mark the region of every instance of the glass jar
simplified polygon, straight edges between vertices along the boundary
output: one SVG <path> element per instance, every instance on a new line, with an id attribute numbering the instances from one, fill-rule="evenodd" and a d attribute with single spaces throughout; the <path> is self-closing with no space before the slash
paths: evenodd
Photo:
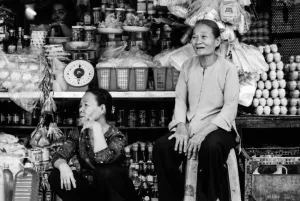
<path id="1" fill-rule="evenodd" d="M 106 8 L 105 17 L 105 18 L 110 14 L 114 13 L 115 9 L 113 8 Z"/>
<path id="2" fill-rule="evenodd" d="M 96 7 L 94 8 L 93 9 L 93 15 L 94 25 L 97 25 L 101 22 L 102 18 L 101 20 L 102 16 L 101 9 L 100 7 Z"/>
<path id="3" fill-rule="evenodd" d="M 115 11 L 115 16 L 120 20 L 118 21 L 124 22 L 125 20 L 125 9 L 123 8 L 116 8 Z"/>
<path id="4" fill-rule="evenodd" d="M 84 41 L 94 42 L 94 35 L 95 27 L 91 26 L 85 26 L 84 28 L 84 32 L 85 38 L 84 36 Z"/>
<path id="5" fill-rule="evenodd" d="M 83 26 L 72 26 L 72 41 L 83 41 L 83 30 L 84 32 Z"/>
<path id="6" fill-rule="evenodd" d="M 84 15 L 83 19 L 84 25 L 91 25 L 91 22 L 92 20 L 90 12 L 85 12 Z"/>
<path id="7" fill-rule="evenodd" d="M 146 11 L 146 7 L 147 3 L 146 5 L 146 0 L 138 0 L 137 3 L 137 11 Z"/>

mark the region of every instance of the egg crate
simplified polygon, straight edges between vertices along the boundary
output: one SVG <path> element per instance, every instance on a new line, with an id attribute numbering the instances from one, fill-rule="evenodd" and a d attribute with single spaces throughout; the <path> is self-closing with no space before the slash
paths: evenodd
<path id="1" fill-rule="evenodd" d="M 269 200 L 275 201 L 280 200 L 286 200 L 281 198 L 279 194 L 287 193 L 283 189 L 282 186 L 280 190 L 274 188 L 274 191 L 270 192 L 270 190 L 262 189 L 256 187 L 261 186 L 273 184 L 277 184 L 276 187 L 282 185 L 286 188 L 286 185 L 294 186 L 291 183 L 300 181 L 300 158 L 299 154 L 300 150 L 300 147 L 292 147 L 288 148 L 276 147 L 270 148 L 250 148 L 242 149 L 242 152 L 240 156 L 243 161 L 244 159 L 244 201 L 260 200 L 268 194 L 271 194 L 275 197 Z M 285 175 L 273 175 L 272 173 L 268 174 L 263 173 L 259 175 L 254 175 L 253 173 L 255 169 L 260 168 L 276 168 L 276 165 L 283 165 L 286 167 L 294 169 L 296 173 Z M 298 195 L 300 192 L 295 188 L 291 187 L 290 190 L 296 192 L 292 195 Z M 260 157 L 256 157 L 256 155 Z"/>

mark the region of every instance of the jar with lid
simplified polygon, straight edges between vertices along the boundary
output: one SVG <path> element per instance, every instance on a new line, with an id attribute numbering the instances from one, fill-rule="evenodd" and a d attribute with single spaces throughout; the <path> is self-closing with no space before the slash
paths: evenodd
<path id="1" fill-rule="evenodd" d="M 134 14 L 135 10 L 131 8 L 127 8 L 129 9 L 126 9 L 126 20 L 127 20 Z"/>
<path id="2" fill-rule="evenodd" d="M 84 36 L 85 34 L 84 41 L 86 41 L 93 42 L 94 40 L 94 35 L 95 27 L 91 26 L 85 26 L 84 29 Z"/>
<path id="3" fill-rule="evenodd" d="M 147 6 L 146 1 L 147 0 L 137 0 L 137 11 L 146 11 L 146 6 L 147 8 L 146 4 Z"/>
<path id="4" fill-rule="evenodd" d="M 155 10 L 154 5 L 154 1 L 152 0 L 148 0 L 147 5 L 147 11 L 151 11 Z"/>
<path id="5" fill-rule="evenodd" d="M 116 8 L 115 11 L 115 16 L 120 20 L 118 21 L 124 22 L 125 20 L 125 9 L 123 8 Z"/>
<path id="6" fill-rule="evenodd" d="M 97 25 L 101 22 L 102 18 L 101 8 L 100 7 L 96 7 L 94 8 L 93 9 L 93 19 L 94 25 Z"/>
<path id="7" fill-rule="evenodd" d="M 105 18 L 110 14 L 114 13 L 115 11 L 115 9 L 113 8 L 106 8 L 105 14 Z"/>
<path id="8" fill-rule="evenodd" d="M 83 18 L 84 25 L 91 25 L 92 22 L 92 18 L 90 12 L 85 12 Z"/>
<path id="9" fill-rule="evenodd" d="M 83 41 L 83 33 L 84 31 L 83 26 L 72 26 L 72 41 Z"/>

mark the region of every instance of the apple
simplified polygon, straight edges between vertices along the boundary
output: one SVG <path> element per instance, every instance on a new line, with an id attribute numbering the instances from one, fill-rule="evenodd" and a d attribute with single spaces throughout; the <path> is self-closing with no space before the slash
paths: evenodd
<path id="1" fill-rule="evenodd" d="M 258 98 L 254 98 L 252 104 L 254 107 L 258 107 L 259 103 L 259 99 Z"/>
<path id="2" fill-rule="evenodd" d="M 266 56 L 266 60 L 269 64 L 270 63 L 274 60 L 274 54 L 272 53 L 268 53 Z"/>
<path id="3" fill-rule="evenodd" d="M 297 82 L 295 81 L 288 81 L 287 84 L 287 88 L 291 91 L 295 90 L 297 86 Z"/>
<path id="4" fill-rule="evenodd" d="M 263 54 L 264 50 L 264 47 L 263 46 L 259 46 L 258 48 L 261 53 Z"/>
<path id="5" fill-rule="evenodd" d="M 290 93 L 289 94 L 291 98 L 298 98 L 300 94 L 300 91 L 296 89 L 297 90 L 290 91 Z"/>
<path id="6" fill-rule="evenodd" d="M 283 88 L 279 89 L 278 90 L 278 94 L 280 98 L 284 98 L 286 94 L 286 93 L 285 89 L 281 89 Z"/>
<path id="7" fill-rule="evenodd" d="M 264 50 L 265 53 L 268 54 L 272 51 L 271 50 L 269 45 L 265 45 Z"/>
<path id="8" fill-rule="evenodd" d="M 280 100 L 280 104 L 283 106 L 287 106 L 288 102 L 286 98 L 281 98 Z"/>
<path id="9" fill-rule="evenodd" d="M 277 67 L 275 62 L 271 62 L 270 64 L 269 62 L 269 68 L 271 71 L 275 71 Z"/>
<path id="10" fill-rule="evenodd" d="M 267 99 L 269 96 L 269 90 L 265 89 L 262 91 L 262 94 L 263 98 Z"/>
<path id="11" fill-rule="evenodd" d="M 271 97 L 274 98 L 278 97 L 279 94 L 278 89 L 272 89 L 271 92 Z"/>
<path id="12" fill-rule="evenodd" d="M 295 60 L 298 64 L 300 61 L 300 55 L 296 55 Z"/>
<path id="13" fill-rule="evenodd" d="M 297 80 L 299 75 L 298 71 L 292 71 L 294 72 L 290 72 L 288 75 L 288 80 L 292 81 Z"/>
<path id="14" fill-rule="evenodd" d="M 272 84 L 270 80 L 266 80 L 264 86 L 265 84 L 265 88 L 269 90 L 272 88 Z"/>
<path id="15" fill-rule="evenodd" d="M 262 106 L 258 106 L 255 111 L 256 114 L 258 115 L 262 115 L 264 111 L 264 108 Z"/>
<path id="16" fill-rule="evenodd" d="M 279 115 L 280 113 L 280 107 L 279 106 L 276 106 L 272 107 L 272 113 L 275 115 Z"/>
<path id="17" fill-rule="evenodd" d="M 280 105 L 280 100 L 277 96 L 277 98 L 274 98 L 273 101 L 273 105 L 276 106 Z"/>
<path id="18" fill-rule="evenodd" d="M 274 53 L 273 57 L 275 62 L 278 63 L 280 60 L 281 62 L 281 57 L 280 53 L 276 52 L 277 53 Z"/>
<path id="19" fill-rule="evenodd" d="M 292 54 L 289 58 L 289 62 L 292 63 L 295 61 L 295 58 Z"/>
<path id="20" fill-rule="evenodd" d="M 300 90 L 300 81 L 298 81 L 297 84 L 297 89 Z"/>
<path id="21" fill-rule="evenodd" d="M 278 74 L 276 76 L 278 80 L 283 80 L 284 76 L 284 72 L 282 70 L 278 70 L 276 74 Z"/>
<path id="22" fill-rule="evenodd" d="M 286 81 L 283 79 L 279 80 L 278 79 L 279 85 L 279 87 L 283 89 L 286 87 Z M 277 77 L 278 77 L 278 76 L 277 75 Z"/>
<path id="23" fill-rule="evenodd" d="M 263 109 L 264 114 L 266 115 L 270 115 L 271 110 L 269 106 L 265 106 Z"/>
<path id="24" fill-rule="evenodd" d="M 276 66 L 277 70 L 283 70 L 284 66 L 283 62 L 282 61 L 278 61 L 280 62 L 276 63 Z"/>
<path id="25" fill-rule="evenodd" d="M 276 53 L 278 50 L 278 48 L 276 44 L 272 44 L 271 46 L 270 44 L 270 48 L 272 53 Z"/>
<path id="26" fill-rule="evenodd" d="M 300 71 L 300 63 L 297 63 L 296 68 L 297 71 Z"/>
<path id="27" fill-rule="evenodd" d="M 291 106 L 296 106 L 298 102 L 299 101 L 295 98 L 289 98 L 288 101 L 288 105 Z"/>
<path id="28" fill-rule="evenodd" d="M 257 98 L 261 98 L 262 96 L 262 90 L 258 89 L 257 89 L 255 93 L 255 97 Z"/>
<path id="29" fill-rule="evenodd" d="M 269 76 L 270 80 L 275 80 L 277 75 L 276 71 L 269 71 Z"/>
<path id="30" fill-rule="evenodd" d="M 289 113 L 292 115 L 296 115 L 297 113 L 297 108 L 294 106 L 293 106 L 289 108 Z"/>
<path id="31" fill-rule="evenodd" d="M 289 71 L 291 71 L 291 72 L 296 70 L 297 64 L 294 62 L 290 64 L 289 66 L 289 68 L 290 66 Z"/>
<path id="32" fill-rule="evenodd" d="M 267 73 L 266 72 L 262 72 L 264 73 L 260 74 L 261 76 L 261 80 L 266 81 L 268 77 Z"/>
<path id="33" fill-rule="evenodd" d="M 279 87 L 279 82 L 277 80 L 273 80 L 272 82 L 272 86 L 274 89 L 278 89 Z"/>
<path id="34" fill-rule="evenodd" d="M 266 105 L 266 99 L 264 98 L 260 98 L 259 101 L 259 105 L 264 106 Z"/>
<path id="35" fill-rule="evenodd" d="M 286 115 L 287 114 L 287 110 L 286 106 L 280 106 L 280 114 L 282 115 Z"/>
<path id="36" fill-rule="evenodd" d="M 257 84 L 259 89 L 263 90 L 265 87 L 264 82 L 263 81 L 259 81 Z"/>
<path id="37" fill-rule="evenodd" d="M 274 102 L 272 98 L 268 98 L 266 101 L 266 105 L 271 106 L 269 107 L 273 106 L 273 102 Z"/>

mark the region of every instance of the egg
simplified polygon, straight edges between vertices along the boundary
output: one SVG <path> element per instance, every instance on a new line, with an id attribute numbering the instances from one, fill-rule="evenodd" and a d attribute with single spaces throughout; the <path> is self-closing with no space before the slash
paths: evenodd
<path id="1" fill-rule="evenodd" d="M 296 55 L 295 60 L 297 63 L 300 63 L 300 55 Z"/>
<path id="2" fill-rule="evenodd" d="M 263 109 L 263 113 L 266 115 L 270 115 L 271 111 L 271 108 L 269 106 L 265 106 Z"/>
<path id="3" fill-rule="evenodd" d="M 279 86 L 279 88 L 285 88 L 286 87 L 286 83 L 285 79 L 280 79 L 282 80 L 278 80 Z"/>
<path id="4" fill-rule="evenodd" d="M 269 64 L 270 63 L 274 60 L 274 56 L 273 53 L 268 53 L 266 56 L 266 60 Z"/>
<path id="5" fill-rule="evenodd" d="M 289 62 L 292 63 L 295 61 L 295 58 L 292 54 L 289 58 Z"/>
<path id="6" fill-rule="evenodd" d="M 274 98 L 278 97 L 279 94 L 278 89 L 272 89 L 270 95 L 271 93 L 271 97 Z"/>
<path id="7" fill-rule="evenodd" d="M 284 72 L 282 70 L 278 70 L 276 74 L 277 79 L 279 80 L 283 80 L 284 76 Z"/>
<path id="8" fill-rule="evenodd" d="M 288 105 L 291 106 L 297 106 L 298 102 L 298 99 L 296 98 L 289 98 L 288 101 Z"/>
<path id="9" fill-rule="evenodd" d="M 265 45 L 264 50 L 265 53 L 268 54 L 272 51 L 271 50 L 269 45 Z"/>
<path id="10" fill-rule="evenodd" d="M 293 72 L 289 72 L 288 76 L 288 80 L 292 81 L 297 80 L 299 75 L 298 71 L 291 71 Z"/>
<path id="11" fill-rule="evenodd" d="M 263 81 L 259 81 L 257 84 L 258 88 L 262 90 L 263 90 L 265 86 Z"/>
<path id="12" fill-rule="evenodd" d="M 259 105 L 264 106 L 265 106 L 267 101 L 266 100 L 265 98 L 260 98 L 259 101 Z"/>
<path id="13" fill-rule="evenodd" d="M 265 88 L 269 90 L 272 88 L 272 84 L 270 80 L 266 80 L 264 86 L 265 84 Z"/>
<path id="14" fill-rule="evenodd" d="M 273 105 L 276 106 L 280 105 L 280 100 L 277 96 L 277 98 L 274 98 L 273 101 Z"/>
<path id="15" fill-rule="evenodd" d="M 296 66 L 296 70 L 299 71 L 300 71 L 300 63 L 297 63 Z"/>
<path id="16" fill-rule="evenodd" d="M 286 98 L 281 98 L 280 101 L 280 105 L 285 106 L 287 106 L 288 102 Z"/>
<path id="17" fill-rule="evenodd" d="M 269 90 L 265 89 L 262 91 L 262 97 L 266 99 L 269 97 Z"/>
<path id="18" fill-rule="evenodd" d="M 22 75 L 20 74 L 22 73 L 16 72 L 12 72 L 11 76 L 11 80 L 14 81 L 19 81 Z"/>
<path id="19" fill-rule="evenodd" d="M 273 102 L 274 102 L 272 98 L 268 98 L 266 101 L 266 105 L 271 106 L 269 107 L 273 106 Z"/>
<path id="20" fill-rule="evenodd" d="M 0 79 L 4 79 L 3 80 L 5 79 L 10 75 L 8 71 L 4 70 L 1 70 L 0 73 Z"/>
<path id="21" fill-rule="evenodd" d="M 287 110 L 286 106 L 280 106 L 280 114 L 282 115 L 286 115 L 287 114 Z"/>
<path id="22" fill-rule="evenodd" d="M 290 64 L 289 67 L 289 71 L 291 72 L 296 70 L 297 64 L 294 62 Z"/>
<path id="23" fill-rule="evenodd" d="M 261 75 L 261 80 L 266 81 L 268 77 L 268 74 L 265 72 L 264 71 Z"/>
<path id="24" fill-rule="evenodd" d="M 294 106 L 293 106 L 289 108 L 289 113 L 292 115 L 296 115 L 297 113 L 297 108 Z"/>
<path id="25" fill-rule="evenodd" d="M 275 54 L 274 52 L 273 58 L 276 63 L 279 63 L 277 62 L 281 61 L 281 57 L 280 53 L 276 52 Z"/>
<path id="26" fill-rule="evenodd" d="M 286 64 L 284 67 L 284 71 L 287 72 L 291 71 L 290 70 L 290 64 Z"/>
<path id="27" fill-rule="evenodd" d="M 292 91 L 296 89 L 297 85 L 297 82 L 295 81 L 289 81 L 288 80 L 287 85 L 288 90 Z"/>
<path id="28" fill-rule="evenodd" d="M 253 77 L 253 78 L 257 83 L 260 79 L 260 74 L 254 74 Z"/>
<path id="29" fill-rule="evenodd" d="M 261 53 L 263 54 L 264 50 L 264 47 L 263 46 L 259 46 L 258 48 Z"/>
<path id="30" fill-rule="evenodd" d="M 259 105 L 259 99 L 257 98 L 253 98 L 252 104 L 255 108 L 256 107 Z"/>
<path id="31" fill-rule="evenodd" d="M 278 89 L 279 87 L 279 82 L 277 80 L 273 80 L 272 82 L 272 86 L 274 89 Z"/>
<path id="32" fill-rule="evenodd" d="M 275 80 L 277 75 L 276 71 L 269 71 L 269 79 L 271 80 Z"/>
<path id="33" fill-rule="evenodd" d="M 280 62 L 276 63 L 276 69 L 281 71 L 282 69 L 283 71 L 284 65 L 282 61 L 278 61 Z"/>
<path id="34" fill-rule="evenodd" d="M 278 48 L 276 44 L 271 44 L 273 45 L 270 45 L 271 52 L 276 53 L 278 50 Z"/>
<path id="35" fill-rule="evenodd" d="M 255 93 L 255 97 L 257 98 L 261 98 L 262 96 L 262 90 L 258 89 L 257 89 Z"/>
<path id="36" fill-rule="evenodd" d="M 277 67 L 275 62 L 271 62 L 270 64 L 269 62 L 269 68 L 271 71 L 275 71 Z"/>
<path id="37" fill-rule="evenodd" d="M 279 90 L 278 88 L 278 94 L 279 98 L 284 98 L 286 94 L 286 93 L 285 89 L 280 88 Z"/>
<path id="38" fill-rule="evenodd" d="M 289 94 L 291 98 L 298 98 L 300 94 L 300 91 L 296 89 L 297 90 L 290 91 Z"/>
<path id="39" fill-rule="evenodd" d="M 280 113 L 280 107 L 279 106 L 276 106 L 272 107 L 272 113 L 275 115 L 279 115 Z"/>
<path id="40" fill-rule="evenodd" d="M 262 115 L 264 111 L 264 108 L 262 106 L 258 106 L 255 110 L 255 113 L 258 115 Z"/>

